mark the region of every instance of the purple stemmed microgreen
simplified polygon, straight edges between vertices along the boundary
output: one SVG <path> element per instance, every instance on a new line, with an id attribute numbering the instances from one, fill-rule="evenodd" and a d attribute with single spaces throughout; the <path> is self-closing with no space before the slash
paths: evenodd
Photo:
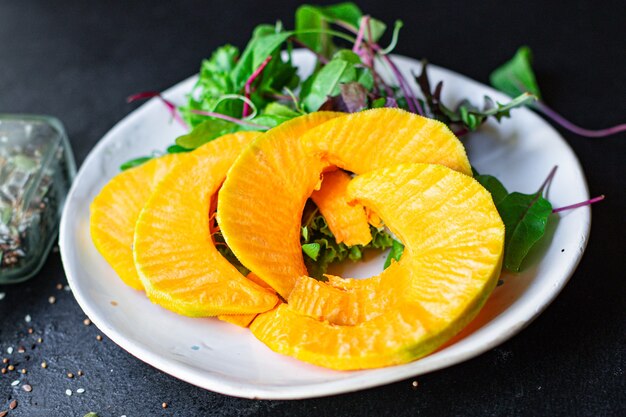
<path id="1" fill-rule="evenodd" d="M 369 20 L 369 15 L 366 15 L 361 18 L 356 40 L 352 49 L 353 51 L 354 52 L 358 54 L 362 57 L 361 52 L 361 45 L 363 40 L 365 29 L 365 28 L 368 24 Z"/>
<path id="2" fill-rule="evenodd" d="M 244 94 L 247 99 L 250 99 L 251 89 L 252 84 L 261 74 L 269 62 L 273 58 L 270 54 L 254 71 L 251 75 L 246 82 L 244 86 Z M 242 115 L 243 119 L 249 115 L 250 107 L 247 101 L 244 100 Z"/>
<path id="3" fill-rule="evenodd" d="M 364 63 L 372 68 L 374 67 L 374 57 L 378 56 L 386 63 L 396 79 L 405 97 L 409 111 L 422 115 L 425 115 L 421 105 L 413 93 L 407 81 L 399 69 L 390 57 L 384 53 L 384 49 L 380 45 L 373 41 L 370 18 L 366 15 L 362 19 L 359 29 L 357 30 L 350 25 L 343 22 L 337 22 L 338 25 L 346 30 L 356 34 L 358 39 L 359 34 L 363 32 L 363 27 L 367 32 L 367 37 L 363 43 L 365 37 L 361 34 L 361 42 L 373 51 L 372 57 L 365 54 L 359 54 L 364 59 Z M 369 66 L 366 59 L 371 59 L 371 63 Z M 392 92 L 387 87 L 387 93 Z M 355 47 L 358 45 L 355 41 Z M 399 31 L 399 24 L 397 26 Z"/>
<path id="4" fill-rule="evenodd" d="M 189 129 L 189 127 L 185 121 L 184 121 L 179 112 L 176 105 L 168 99 L 164 98 L 160 92 L 150 91 L 133 94 L 126 99 L 127 103 L 131 103 L 136 101 L 143 100 L 151 98 L 158 98 L 166 107 L 170 113 L 171 117 L 179 123 L 184 129 Z"/>
<path id="5" fill-rule="evenodd" d="M 580 136 L 592 138 L 606 137 L 623 132 L 626 132 L 626 123 L 607 128 L 595 130 L 583 128 L 571 122 L 548 106 L 544 101 L 537 101 L 532 107 L 536 108 L 540 112 L 564 128 Z"/>
<path id="6" fill-rule="evenodd" d="M 601 201 L 605 199 L 605 195 L 601 195 L 585 201 L 570 205 L 553 209 L 551 213 L 556 213 L 581 207 L 590 205 Z"/>

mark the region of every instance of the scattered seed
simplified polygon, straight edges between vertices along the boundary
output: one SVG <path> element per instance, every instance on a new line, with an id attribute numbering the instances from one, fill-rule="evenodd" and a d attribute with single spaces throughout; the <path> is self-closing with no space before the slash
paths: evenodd
<path id="1" fill-rule="evenodd" d="M 7 358 L 3 358 L 2 362 L 3 364 L 7 364 L 9 361 L 9 359 Z"/>
<path id="2" fill-rule="evenodd" d="M 67 373 L 67 377 L 71 379 L 72 378 L 74 378 L 74 374 L 72 373 Z"/>
<path id="3" fill-rule="evenodd" d="M 162 408 L 165 409 L 168 407 L 168 404 L 165 402 L 162 403 Z"/>
<path id="4" fill-rule="evenodd" d="M 9 405 L 9 409 L 13 410 L 14 409 L 18 406 L 17 400 L 13 400 Z"/>
<path id="5" fill-rule="evenodd" d="M 47 361 L 46 363 L 45 361 L 41 363 L 41 367 L 44 369 L 46 369 L 48 366 Z"/>
<path id="6" fill-rule="evenodd" d="M 71 287 L 70 289 L 69 285 L 65 285 L 63 289 L 65 290 L 63 291 L 69 292 L 71 291 Z"/>
<path id="7" fill-rule="evenodd" d="M 25 352 L 25 348 L 23 346 L 19 346 L 18 349 L 18 353 L 23 353 Z"/>
<path id="8" fill-rule="evenodd" d="M 412 382 L 412 386 L 414 389 L 418 387 L 418 385 L 419 385 L 417 380 L 415 380 Z"/>
<path id="9" fill-rule="evenodd" d="M 24 319 L 26 323 L 30 323 L 32 319 L 30 315 L 28 313 L 25 317 L 25 319 Z"/>
<path id="10" fill-rule="evenodd" d="M 101 335 L 97 335 L 96 338 L 97 341 L 102 341 L 102 337 Z"/>
<path id="11" fill-rule="evenodd" d="M 6 411 L 0 411 L 0 417 L 4 417 L 7 416 L 8 412 Z"/>
<path id="12" fill-rule="evenodd" d="M 56 302 L 56 298 L 55 296 L 51 296 L 48 298 L 48 302 L 51 304 L 54 304 Z"/>
<path id="13" fill-rule="evenodd" d="M 4 299 L 6 295 L 6 293 L 4 292 L 0 292 L 0 300 Z"/>
<path id="14" fill-rule="evenodd" d="M 6 368 L 2 368 L 0 371 L 1 374 L 5 374 L 7 373 L 7 369 Z"/>
<path id="15" fill-rule="evenodd" d="M 28 334 L 33 334 L 34 330 L 33 328 L 30 328 L 27 330 Z"/>
<path id="16" fill-rule="evenodd" d="M 26 374 L 27 372 L 27 370 L 23 368 L 23 370 L 22 368 L 20 372 L 23 374 Z"/>
<path id="17" fill-rule="evenodd" d="M 31 392 L 32 390 L 32 386 L 28 384 L 24 385 L 23 384 L 22 389 L 26 392 Z"/>
<path id="18" fill-rule="evenodd" d="M 37 340 L 37 342 L 41 344 L 43 341 L 43 340 L 40 336 Z"/>
<path id="19" fill-rule="evenodd" d="M 85 392 L 85 389 L 83 388 L 78 388 L 76 391 L 76 393 L 81 394 Z"/>
<path id="20" fill-rule="evenodd" d="M 18 380 L 14 380 L 11 384 L 11 386 L 16 386 L 20 384 L 20 381 Z"/>
<path id="21" fill-rule="evenodd" d="M 57 290 L 61 290 L 63 287 L 64 286 L 60 283 L 59 282 L 56 286 L 56 287 Z"/>
<path id="22" fill-rule="evenodd" d="M 71 396 L 72 395 L 72 391 L 69 389 L 68 388 L 65 392 L 67 396 Z"/>
<path id="23" fill-rule="evenodd" d="M 92 325 L 91 324 L 91 320 L 88 318 L 87 318 L 83 320 L 83 324 L 86 326 Z"/>
<path id="24" fill-rule="evenodd" d="M 83 376 L 84 374 L 85 373 L 81 370 L 78 370 L 77 375 L 79 376 Z"/>
<path id="25" fill-rule="evenodd" d="M 116 306 L 119 304 L 115 301 L 111 301 L 110 303 L 112 306 Z"/>
<path id="26" fill-rule="evenodd" d="M 9 355 L 13 353 L 13 349 L 14 351 L 13 347 L 8 347 L 7 350 L 6 350 Z"/>
<path id="27" fill-rule="evenodd" d="M 9 365 L 7 369 L 10 371 L 16 370 L 15 369 L 14 365 Z"/>

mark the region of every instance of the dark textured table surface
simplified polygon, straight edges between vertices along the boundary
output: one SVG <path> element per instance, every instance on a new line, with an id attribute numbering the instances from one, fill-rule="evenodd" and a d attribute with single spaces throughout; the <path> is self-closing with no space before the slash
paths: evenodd
<path id="1" fill-rule="evenodd" d="M 625 353 L 626 347 L 626 302 L 624 236 L 626 134 L 606 139 L 586 139 L 562 132 L 578 155 L 585 170 L 592 195 L 607 194 L 606 201 L 594 207 L 592 233 L 585 256 L 565 289 L 538 319 L 512 339 L 485 354 L 454 367 L 393 384 L 356 393 L 302 401 L 256 401 L 233 398 L 203 390 L 164 374 L 136 359 L 106 338 L 97 342 L 98 328 L 82 324 L 85 317 L 69 291 L 55 289 L 66 281 L 58 252 L 52 253 L 40 274 L 25 284 L 0 287 L 0 355 L 28 372 L 0 375 L 0 414 L 15 399 L 18 405 L 8 416 L 82 416 L 92 410 L 102 417 L 238 415 L 551 415 L 626 415 Z M 227 42 L 243 46 L 255 24 L 281 19 L 290 26 L 296 4 L 246 1 L 122 2 L 89 2 L 0 0 L 0 112 L 53 114 L 65 123 L 79 165 L 103 134 L 134 108 L 123 101 L 131 92 L 165 89 L 197 71 L 200 61 L 219 45 Z M 423 0 L 409 7 L 398 1 L 361 1 L 362 9 L 388 22 L 400 17 L 405 23 L 397 53 L 424 58 L 486 83 L 491 70 L 510 57 L 518 46 L 526 43 L 534 49 L 536 70 L 546 101 L 581 125 L 598 128 L 626 121 L 626 7 L 623 2 L 576 1 L 466 2 Z M 32 393 L 21 389 L 24 384 L 32 385 Z M 20 386 L 11 386 L 13 380 L 22 380 Z"/>

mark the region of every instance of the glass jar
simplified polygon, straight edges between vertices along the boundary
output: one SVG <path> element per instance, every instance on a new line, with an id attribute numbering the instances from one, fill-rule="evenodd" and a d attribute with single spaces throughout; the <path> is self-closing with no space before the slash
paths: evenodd
<path id="1" fill-rule="evenodd" d="M 0 115 L 0 284 L 15 283 L 27 280 L 39 271 L 56 239 L 61 212 L 68 190 L 76 172 L 74 158 L 63 126 L 60 121 L 52 117 L 28 115 Z"/>

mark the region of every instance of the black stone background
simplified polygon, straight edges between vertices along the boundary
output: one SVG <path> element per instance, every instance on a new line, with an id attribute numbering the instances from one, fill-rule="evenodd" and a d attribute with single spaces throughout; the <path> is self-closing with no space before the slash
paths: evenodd
<path id="1" fill-rule="evenodd" d="M 189 385 L 148 366 L 106 339 L 96 342 L 97 327 L 83 325 L 84 315 L 70 292 L 55 290 L 56 283 L 66 283 L 58 252 L 52 254 L 39 275 L 25 284 L 0 287 L 7 297 L 0 301 L 0 354 L 28 369 L 27 375 L 0 375 L 0 412 L 15 398 L 19 405 L 8 416 L 80 416 L 94 410 L 99 416 L 312 415 L 408 415 L 501 416 L 510 415 L 581 416 L 626 415 L 625 354 L 626 344 L 626 288 L 624 284 L 625 134 L 606 139 L 586 139 L 561 131 L 581 159 L 592 195 L 607 194 L 607 200 L 593 208 L 593 229 L 587 252 L 570 282 L 548 309 L 531 325 L 506 343 L 463 364 L 389 385 L 350 394 L 300 401 L 254 401 L 228 397 Z M 223 42 L 243 46 L 255 24 L 281 19 L 290 26 L 297 2 L 230 1 L 125 2 L 0 0 L 0 111 L 51 114 L 65 122 L 79 165 L 98 140 L 117 122 L 137 106 L 124 104 L 124 97 L 138 91 L 164 89 L 196 72 L 202 59 Z M 626 121 L 626 4 L 622 1 L 414 1 L 360 1 L 363 10 L 389 23 L 400 17 L 405 23 L 397 53 L 427 59 L 486 83 L 491 70 L 510 57 L 518 46 L 528 43 L 535 51 L 535 66 L 546 102 L 581 125 L 598 128 Z M 18 378 L 34 387 L 30 394 L 9 383 Z M 7 346 L 27 346 L 27 353 L 6 355 Z M 65 396 L 65 389 L 86 388 L 83 395 Z M 24 316 L 31 314 L 34 334 L 28 335 Z M 84 377 L 69 380 L 64 374 L 83 369 Z M 52 294 L 58 299 L 52 306 L 47 300 Z M 49 363 L 48 369 L 40 369 L 42 359 Z M 416 389 L 411 388 L 414 379 L 420 383 Z"/>

